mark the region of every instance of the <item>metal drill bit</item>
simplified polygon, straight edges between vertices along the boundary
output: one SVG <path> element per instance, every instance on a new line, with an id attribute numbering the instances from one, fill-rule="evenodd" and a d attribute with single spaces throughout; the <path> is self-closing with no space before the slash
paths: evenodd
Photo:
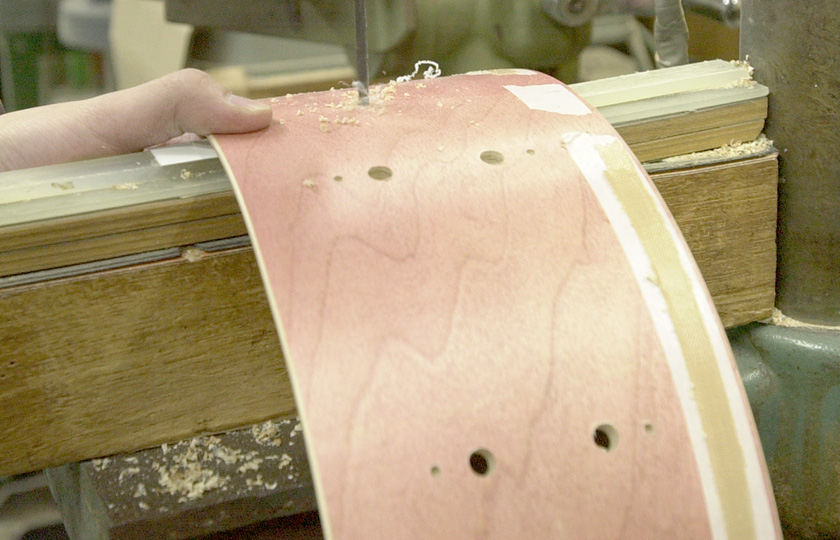
<path id="1" fill-rule="evenodd" d="M 356 61 L 358 81 L 357 88 L 359 95 L 360 104 L 365 105 L 369 105 L 369 59 L 367 37 L 367 24 L 365 0 L 355 0 L 356 45 Z"/>

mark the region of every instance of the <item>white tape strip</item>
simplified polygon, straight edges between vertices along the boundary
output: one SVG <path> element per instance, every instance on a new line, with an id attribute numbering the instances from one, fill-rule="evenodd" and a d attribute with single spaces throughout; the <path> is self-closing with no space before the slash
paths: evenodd
<path id="1" fill-rule="evenodd" d="M 520 86 L 509 85 L 504 87 L 515 95 L 527 106 L 533 110 L 540 110 L 553 113 L 577 116 L 584 116 L 592 113 L 589 107 L 571 91 L 562 84 L 546 84 L 544 85 Z"/>
<path id="2" fill-rule="evenodd" d="M 166 166 L 216 158 L 219 156 L 208 141 L 199 141 L 183 144 L 176 144 L 154 148 L 150 150 L 156 160 L 160 166 Z"/>

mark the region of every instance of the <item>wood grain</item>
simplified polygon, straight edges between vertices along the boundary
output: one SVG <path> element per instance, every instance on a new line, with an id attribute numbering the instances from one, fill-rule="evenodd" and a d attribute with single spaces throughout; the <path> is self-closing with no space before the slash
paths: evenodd
<path id="1" fill-rule="evenodd" d="M 0 341 L 0 423 L 5 434 L 0 440 L 0 475 L 8 475 L 169 442 L 202 433 L 219 431 L 295 412 L 282 362 L 267 361 L 281 356 L 252 253 L 248 249 L 225 252 L 146 265 L 142 269 L 122 270 L 0 291 Z"/>
<path id="2" fill-rule="evenodd" d="M 652 161 L 672 156 L 685 154 L 709 149 L 718 148 L 724 145 L 752 141 L 762 133 L 764 125 L 764 118 L 742 123 L 717 127 L 709 129 L 640 142 L 633 145 L 634 154 L 642 161 Z"/>
<path id="3" fill-rule="evenodd" d="M 200 242 L 243 235 L 246 231 L 240 215 L 236 214 L 228 214 L 209 218 L 140 229 L 113 235 L 94 236 L 74 241 L 5 252 L 0 255 L 0 265 L 8 275 L 13 275 L 116 257 L 146 252 L 171 247 L 188 245 L 194 242 Z"/>
<path id="4" fill-rule="evenodd" d="M 724 106 L 661 117 L 653 118 L 643 121 L 614 125 L 616 130 L 636 154 L 636 144 L 648 143 L 651 141 L 685 135 L 725 126 L 731 126 L 765 119 L 767 114 L 767 98 L 761 98 Z M 666 156 L 668 157 L 680 154 L 679 148 L 675 150 Z"/>
<path id="5" fill-rule="evenodd" d="M 180 199 L 173 199 L 106 210 L 60 218 L 3 227 L 0 237 L 0 253 L 10 251 L 41 247 L 56 244 L 87 240 L 92 237 L 113 235 L 132 232 L 146 228 L 153 228 L 240 213 L 239 208 L 232 191 L 223 192 Z M 109 257 L 111 253 L 105 253 L 105 258 Z"/>
<path id="6" fill-rule="evenodd" d="M 766 476 L 743 393 L 723 390 L 713 398 L 730 416 L 707 417 L 703 407 L 693 413 L 691 388 L 677 384 L 680 361 L 698 362 L 698 351 L 718 351 L 704 358 L 703 392 L 737 382 L 719 323 L 713 320 L 700 279 L 677 257 L 653 271 L 663 282 L 637 272 L 639 261 L 625 254 L 628 230 L 619 234 L 573 152 L 556 148 L 567 133 L 619 140 L 607 122 L 575 99 L 564 101 L 562 86 L 546 76 L 502 71 L 378 88 L 370 108 L 356 108 L 352 90 L 293 97 L 275 108 L 275 124 L 263 133 L 216 139 L 243 207 L 283 346 L 306 435 L 326 538 L 579 538 L 710 537 L 767 538 L 776 533 Z M 507 90 L 511 86 L 549 85 L 552 97 L 578 112 L 562 114 L 532 109 Z M 665 324 L 662 312 L 649 307 L 650 281 L 667 290 L 672 274 L 701 292 L 667 293 L 670 308 L 692 313 Z M 693 329 L 675 329 L 686 360 L 661 338 L 664 327 L 688 320 Z M 649 185 L 645 201 L 666 216 Z M 718 425 L 706 438 L 696 425 Z M 664 237 L 679 239 L 671 224 Z M 623 146 L 624 159 L 639 166 Z M 742 423 L 747 431 L 730 437 Z"/>
<path id="7" fill-rule="evenodd" d="M 771 317 L 775 295 L 775 255 L 778 155 L 773 153 L 762 157 L 652 175 L 653 180 L 679 226 L 708 286 L 723 324 L 729 328 Z"/>

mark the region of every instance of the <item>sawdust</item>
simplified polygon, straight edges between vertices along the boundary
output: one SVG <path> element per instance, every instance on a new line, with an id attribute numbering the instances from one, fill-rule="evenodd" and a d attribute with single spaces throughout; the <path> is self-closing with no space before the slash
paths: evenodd
<path id="1" fill-rule="evenodd" d="M 285 469 L 287 467 L 291 464 L 293 460 L 292 459 L 289 455 L 284 453 L 280 458 L 280 462 L 278 465 L 278 469 L 281 470 Z"/>
<path id="2" fill-rule="evenodd" d="M 197 262 L 202 260 L 206 256 L 206 252 L 202 250 L 195 247 L 186 247 L 181 252 L 181 257 L 188 262 Z M 164 455 L 166 452 L 164 450 Z"/>
<path id="3" fill-rule="evenodd" d="M 151 466 L 158 474 L 158 483 L 160 487 L 157 491 L 179 497 L 179 503 L 199 499 L 207 492 L 225 487 L 230 481 L 230 477 L 219 475 L 212 466 L 217 459 L 215 452 L 219 439 L 215 437 L 208 438 L 196 438 L 180 443 L 173 448 L 172 456 L 168 459 L 166 464 L 155 463 Z"/>
<path id="4" fill-rule="evenodd" d="M 112 186 L 112 189 L 120 191 L 121 190 L 135 190 L 139 189 L 139 184 L 131 182 L 126 183 L 118 184 Z"/>
<path id="5" fill-rule="evenodd" d="M 263 463 L 264 459 L 258 458 L 255 457 L 238 468 L 237 471 L 239 474 L 243 474 L 249 471 L 255 471 L 259 470 L 261 464 Z"/>
<path id="6" fill-rule="evenodd" d="M 277 447 L 282 446 L 283 442 L 280 436 L 280 430 L 278 424 L 272 421 L 268 421 L 261 424 L 255 425 L 251 427 L 251 433 L 255 441 L 262 446 L 272 446 Z"/>
<path id="7" fill-rule="evenodd" d="M 285 440 L 291 442 L 302 430 L 299 424 L 289 419 L 265 422 L 225 436 L 207 436 L 197 437 L 174 444 L 163 444 L 154 457 L 121 456 L 90 460 L 96 471 L 110 470 L 106 473 L 133 500 L 132 507 L 166 513 L 167 507 L 159 505 L 157 496 L 168 496 L 180 504 L 195 502 L 211 492 L 222 492 L 218 497 L 228 497 L 240 490 L 275 490 L 281 482 L 280 477 L 293 481 L 300 475 L 295 459 L 287 453 L 269 451 L 270 447 L 282 447 Z M 257 450 L 247 441 L 251 439 L 263 448 Z M 237 441 L 244 441 L 240 448 Z"/>
<path id="8" fill-rule="evenodd" d="M 112 458 L 103 458 L 99 459 L 94 459 L 91 461 L 96 471 L 102 471 L 108 468 L 112 462 Z"/>
<path id="9" fill-rule="evenodd" d="M 118 481 L 121 483 L 127 478 L 135 475 L 140 473 L 140 469 L 137 467 L 132 467 L 121 470 L 118 477 Z"/>
<path id="10" fill-rule="evenodd" d="M 744 60 L 733 60 L 729 62 L 736 67 L 740 67 L 747 68 L 749 77 L 753 77 L 755 69 L 749 62 L 749 55 L 746 55 Z"/>
<path id="11" fill-rule="evenodd" d="M 723 158 L 736 158 L 749 156 L 765 152 L 771 150 L 773 146 L 773 141 L 768 139 L 763 133 L 753 141 L 741 143 L 734 141 L 719 148 L 706 151 L 687 154 L 665 158 L 661 161 L 668 163 L 677 163 L 704 159 Z"/>
<path id="12" fill-rule="evenodd" d="M 249 471 L 258 471 L 263 460 L 256 451 L 247 452 L 222 445 L 220 437 L 211 436 L 207 437 L 197 437 L 166 448 L 166 463 L 154 463 L 151 468 L 158 473 L 158 487 L 155 491 L 179 497 L 179 503 L 199 499 L 207 492 L 225 488 L 231 483 L 231 477 L 217 473 L 217 468 L 221 465 L 239 465 L 237 472 L 243 474 Z"/>
<path id="13" fill-rule="evenodd" d="M 836 331 L 840 330 L 840 326 L 823 325 L 804 322 L 787 316 L 780 310 L 774 307 L 770 318 L 767 322 L 776 326 L 790 328 L 814 329 L 823 330 L 829 330 Z"/>

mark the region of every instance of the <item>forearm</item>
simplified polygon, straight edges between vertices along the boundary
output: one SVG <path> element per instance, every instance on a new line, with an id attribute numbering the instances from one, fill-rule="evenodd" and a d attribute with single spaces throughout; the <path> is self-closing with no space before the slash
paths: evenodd
<path id="1" fill-rule="evenodd" d="M 210 134 L 254 131 L 266 127 L 271 119 L 271 111 L 267 105 L 233 96 L 207 75 L 195 70 L 184 70 L 136 87 L 80 101 L 57 104 L 8 113 L 0 116 L 0 170 L 25 168 L 138 151 L 150 146 L 163 143 L 186 132 L 203 136 Z"/>

